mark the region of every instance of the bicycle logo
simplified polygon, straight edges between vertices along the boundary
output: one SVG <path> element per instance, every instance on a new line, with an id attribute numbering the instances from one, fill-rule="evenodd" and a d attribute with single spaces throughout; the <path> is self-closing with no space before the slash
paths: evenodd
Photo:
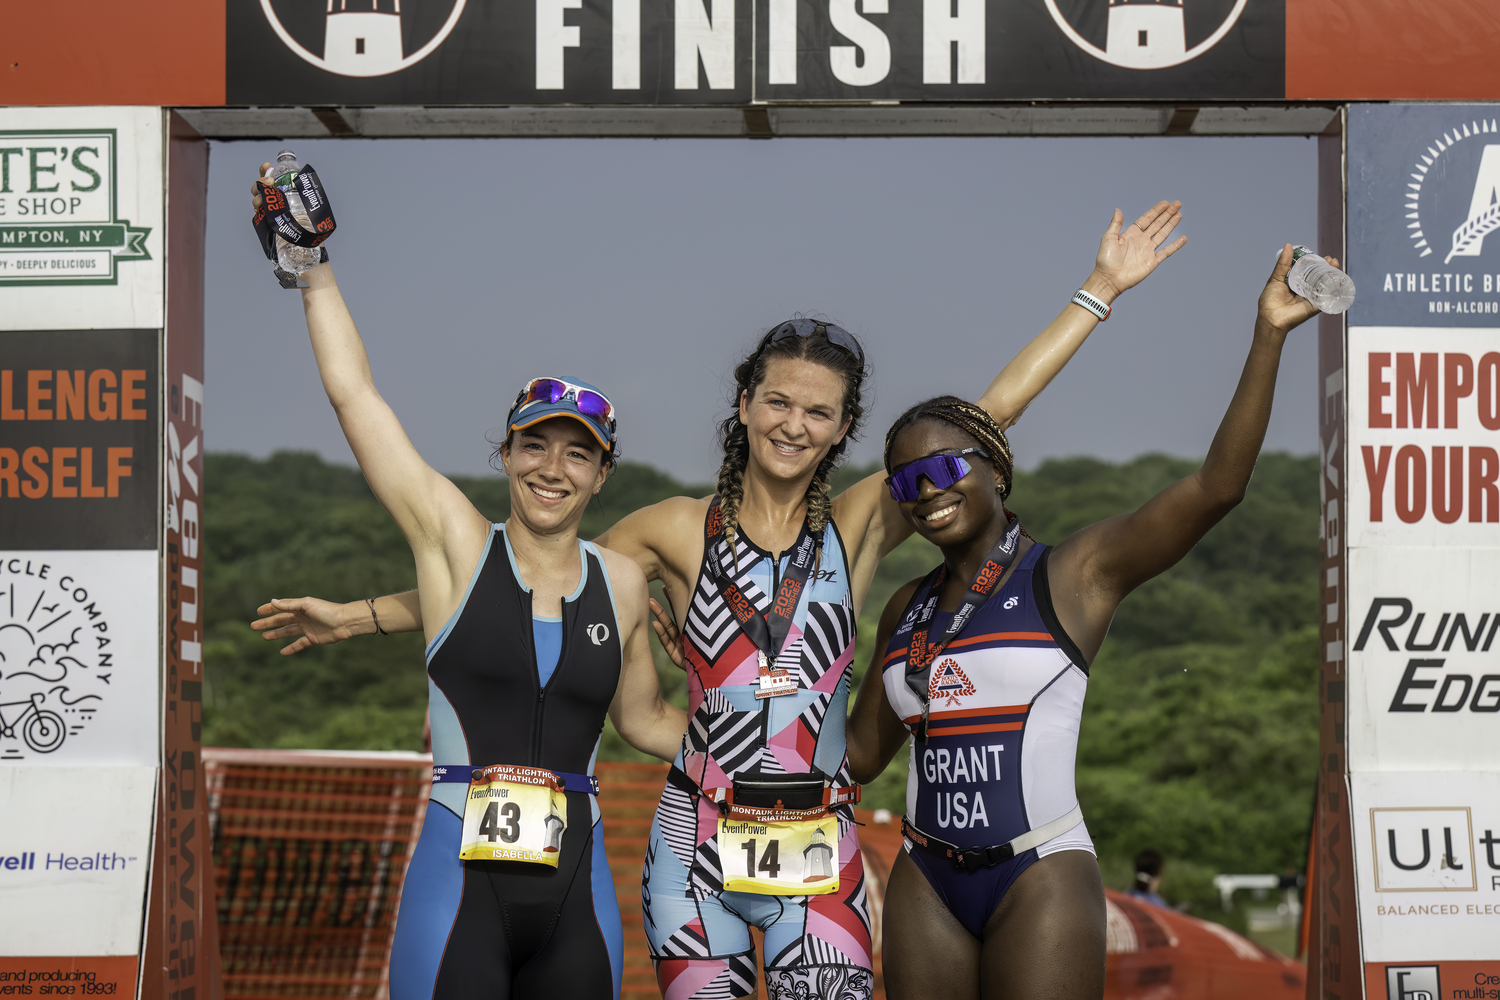
<path id="1" fill-rule="evenodd" d="M 28 701 L 0 703 L 0 737 L 15 738 L 17 726 L 21 727 L 20 737 L 36 753 L 51 753 L 61 746 L 66 735 L 66 727 L 61 716 L 43 707 L 46 695 L 34 692 Z M 12 718 L 7 718 L 5 710 L 25 705 L 24 710 Z"/>

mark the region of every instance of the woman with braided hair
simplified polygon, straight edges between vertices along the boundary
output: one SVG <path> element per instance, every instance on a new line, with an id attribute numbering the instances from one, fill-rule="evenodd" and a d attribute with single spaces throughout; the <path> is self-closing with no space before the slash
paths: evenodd
<path id="1" fill-rule="evenodd" d="M 1007 507 L 1014 462 L 1001 424 L 986 408 L 948 395 L 909 408 L 889 430 L 884 451 L 889 495 L 910 527 L 942 549 L 943 565 L 896 591 L 882 614 L 871 669 L 865 674 L 849 724 L 847 768 L 857 782 L 877 777 L 909 737 L 913 738 L 902 851 L 894 867 L 885 896 L 884 985 L 891 1000 L 932 997 L 953 1000 L 1103 997 L 1105 960 L 1105 899 L 1093 848 L 1074 793 L 1074 759 L 1087 675 L 1119 603 L 1131 590 L 1174 565 L 1244 496 L 1268 423 L 1282 347 L 1288 332 L 1317 311 L 1285 285 L 1293 250 L 1287 245 L 1260 297 L 1252 344 L 1241 380 L 1200 470 L 1129 513 L 1081 529 L 1053 547 L 1033 541 Z"/>
<path id="2" fill-rule="evenodd" d="M 645 926 L 662 991 L 668 999 L 751 997 L 758 986 L 751 926 L 764 930 L 766 983 L 769 996 L 863 999 L 872 995 L 871 946 L 861 861 L 850 805 L 858 796 L 845 761 L 844 732 L 857 617 L 880 560 L 912 532 L 877 474 L 830 498 L 829 474 L 861 424 L 866 363 L 863 348 L 849 332 L 831 324 L 798 318 L 769 330 L 735 370 L 734 411 L 720 426 L 725 454 L 714 497 L 668 499 L 626 516 L 596 542 L 637 560 L 649 580 L 661 580 L 672 611 L 655 606 L 657 635 L 689 675 L 689 728 L 662 795 L 646 853 L 642 891 Z M 1100 243 L 1094 270 L 1070 305 L 998 375 L 976 404 L 1002 426 L 1009 426 L 1070 358 L 1120 293 L 1138 283 L 1185 242 L 1163 245 L 1180 220 L 1180 203 L 1162 201 L 1127 228 L 1117 210 Z M 406 596 L 340 606 L 306 599 L 272 602 L 255 625 L 270 637 L 299 636 L 284 652 L 374 631 L 375 616 L 386 631 L 421 627 L 414 601 Z"/>

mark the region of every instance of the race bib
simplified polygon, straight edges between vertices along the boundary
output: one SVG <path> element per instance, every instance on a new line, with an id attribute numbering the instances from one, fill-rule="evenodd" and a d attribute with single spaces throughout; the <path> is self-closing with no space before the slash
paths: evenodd
<path id="1" fill-rule="evenodd" d="M 566 823 L 567 807 L 566 796 L 554 773 L 546 769 L 506 765 L 495 765 L 481 769 L 474 769 L 466 800 L 459 857 L 463 860 L 505 860 L 531 862 L 557 867 Z"/>
<path id="2" fill-rule="evenodd" d="M 838 818 L 824 807 L 799 810 L 734 806 L 718 820 L 718 842 L 725 890 L 778 895 L 807 895 L 831 893 L 838 889 Z"/>

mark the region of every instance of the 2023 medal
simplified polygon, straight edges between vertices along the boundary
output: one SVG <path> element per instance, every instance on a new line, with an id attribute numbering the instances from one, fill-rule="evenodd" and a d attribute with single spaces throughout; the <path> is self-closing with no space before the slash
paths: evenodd
<path id="1" fill-rule="evenodd" d="M 718 840 L 725 890 L 777 895 L 809 895 L 831 893 L 839 889 L 838 818 L 825 807 L 798 810 L 733 806 L 718 821 Z"/>
<path id="2" fill-rule="evenodd" d="M 566 796 L 555 774 L 546 769 L 506 765 L 494 765 L 481 769 L 475 768 L 467 793 L 459 855 L 462 860 L 507 860 L 537 863 L 557 867 L 566 824 L 567 809 Z"/>

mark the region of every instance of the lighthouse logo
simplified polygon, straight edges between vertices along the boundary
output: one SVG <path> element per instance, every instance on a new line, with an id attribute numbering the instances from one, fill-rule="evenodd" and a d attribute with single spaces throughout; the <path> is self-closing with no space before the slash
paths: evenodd
<path id="1" fill-rule="evenodd" d="M 416 64 L 436 50 L 447 38 L 463 13 L 467 0 L 406 0 L 408 9 L 403 16 L 402 0 L 328 0 L 320 25 L 309 24 L 306 13 L 292 9 L 292 0 L 259 0 L 265 17 L 282 42 L 302 59 L 328 72 L 351 77 L 385 76 Z M 431 6 L 448 7 L 445 19 L 435 26 L 421 27 L 435 21 Z"/>
<path id="2" fill-rule="evenodd" d="M 1239 19 L 1249 0 L 1185 0 L 1044 0 L 1049 13 L 1062 32 L 1077 46 L 1103 62 L 1132 70 L 1156 70 L 1188 62 L 1205 53 L 1221 41 Z M 1202 38 L 1190 38 L 1190 26 L 1197 21 L 1188 19 L 1185 5 L 1227 8 L 1227 12 L 1212 31 Z M 1103 47 L 1097 44 L 1097 24 L 1101 7 L 1105 9 Z"/>

